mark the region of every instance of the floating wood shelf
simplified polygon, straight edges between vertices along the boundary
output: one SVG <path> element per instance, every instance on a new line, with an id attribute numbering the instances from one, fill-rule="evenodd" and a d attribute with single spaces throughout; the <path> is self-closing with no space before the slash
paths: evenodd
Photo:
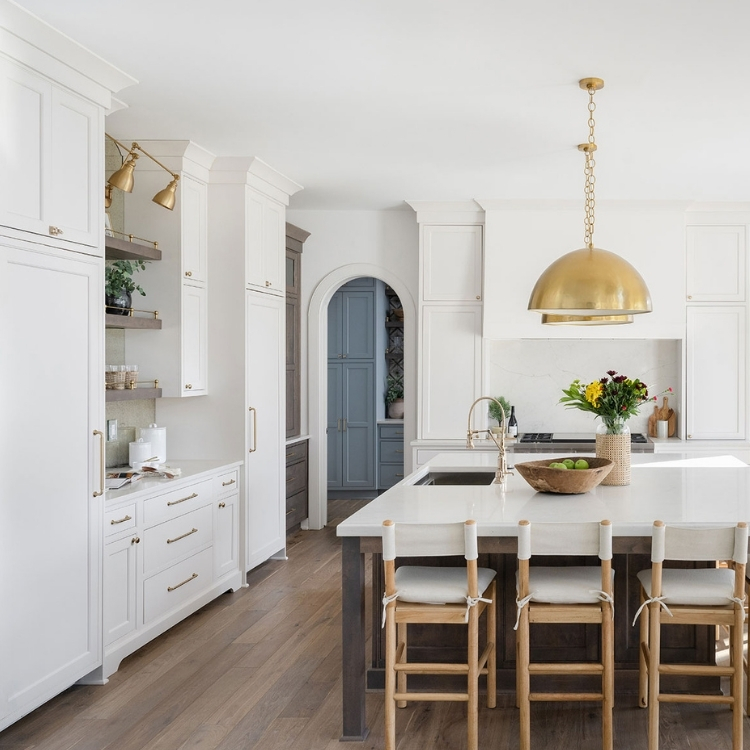
<path id="1" fill-rule="evenodd" d="M 153 399 L 162 397 L 162 388 L 147 388 L 142 388 L 117 390 L 105 390 L 105 401 L 109 402 L 139 400 Z"/>
<path id="2" fill-rule="evenodd" d="M 151 317 L 138 317 L 125 315 L 111 314 L 105 314 L 105 327 L 115 329 L 142 329 L 161 330 L 163 320 Z"/>
<path id="3" fill-rule="evenodd" d="M 150 245 L 110 236 L 105 236 L 105 255 L 107 259 L 141 260 L 158 261 L 162 260 L 162 251 Z"/>

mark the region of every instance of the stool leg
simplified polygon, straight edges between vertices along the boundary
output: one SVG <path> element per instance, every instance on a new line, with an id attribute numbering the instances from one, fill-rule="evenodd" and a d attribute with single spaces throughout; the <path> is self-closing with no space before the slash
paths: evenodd
<path id="1" fill-rule="evenodd" d="M 395 706 L 394 695 L 396 687 L 395 657 L 396 653 L 396 626 L 394 613 L 389 611 L 386 620 L 385 698 L 384 705 L 385 727 L 385 750 L 395 750 L 396 746 L 395 735 Z M 395 608 L 395 603 L 389 603 L 388 608 Z"/>
<path id="2" fill-rule="evenodd" d="M 468 633 L 468 653 L 467 658 L 468 662 L 467 689 L 468 696 L 467 717 L 467 750 L 477 750 L 478 746 L 478 679 L 479 675 L 478 664 L 478 612 L 476 607 L 472 607 L 469 614 Z"/>
<path id="3" fill-rule="evenodd" d="M 407 623 L 399 623 L 397 627 L 398 639 L 397 652 L 403 643 L 403 657 L 400 662 L 405 664 L 408 660 L 407 647 L 408 649 L 407 636 Z M 398 693 L 406 693 L 407 689 L 407 674 L 404 672 L 398 672 L 396 678 L 397 682 L 396 687 Z M 405 708 L 408 701 L 402 700 L 396 703 L 398 708 Z"/>
<path id="4" fill-rule="evenodd" d="M 487 624 L 487 640 L 492 646 L 487 663 L 487 708 L 496 708 L 496 696 L 497 690 L 496 686 L 497 638 L 497 596 L 496 583 L 494 580 L 488 590 L 492 603 L 488 605 Z"/>
<path id="5" fill-rule="evenodd" d="M 520 740 L 520 750 L 530 750 L 530 705 L 529 694 L 530 690 L 529 661 L 530 657 L 529 648 L 529 604 L 522 609 L 517 635 L 517 701 L 520 711 L 519 718 Z"/>
<path id="6" fill-rule="evenodd" d="M 648 605 L 649 611 L 649 620 L 648 641 L 649 645 L 648 676 L 648 750 L 658 750 L 659 742 L 659 701 L 660 683 L 659 679 L 660 655 L 660 606 L 658 601 Z"/>
<path id="7" fill-rule="evenodd" d="M 649 608 L 645 607 L 641 610 L 639 634 L 639 706 L 645 709 L 648 705 L 648 670 L 649 666 L 644 653 L 644 645 L 648 646 L 649 620 Z M 643 604 L 645 600 L 645 593 L 641 587 L 640 596 L 640 604 Z"/>
<path id="8" fill-rule="evenodd" d="M 735 620 L 730 633 L 730 641 L 733 659 L 734 672 L 732 676 L 733 694 L 734 699 L 733 706 L 733 719 L 732 723 L 733 733 L 733 750 L 741 750 L 743 743 L 743 709 L 742 702 L 743 656 L 743 642 L 744 608 L 735 602 Z"/>
<path id="9" fill-rule="evenodd" d="M 602 604 L 602 651 L 603 673 L 602 679 L 603 683 L 602 722 L 602 750 L 613 750 L 613 717 L 614 695 L 614 632 L 613 613 L 611 605 L 607 602 Z"/>

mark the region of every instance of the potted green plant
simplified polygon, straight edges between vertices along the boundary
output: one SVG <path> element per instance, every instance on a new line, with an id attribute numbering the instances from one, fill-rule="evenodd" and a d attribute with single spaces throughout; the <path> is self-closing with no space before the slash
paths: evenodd
<path id="1" fill-rule="evenodd" d="M 392 375 L 388 375 L 386 383 L 387 388 L 385 398 L 388 411 L 388 417 L 392 419 L 402 419 L 404 415 L 403 386 L 402 379 Z"/>
<path id="2" fill-rule="evenodd" d="M 142 287 L 133 280 L 133 274 L 138 271 L 145 270 L 145 260 L 115 260 L 105 267 L 105 299 L 106 311 L 111 314 L 126 315 L 132 306 L 132 294 L 135 290 L 143 296 L 146 294 Z"/>
<path id="3" fill-rule="evenodd" d="M 501 425 L 503 417 L 500 407 L 495 401 L 490 401 L 488 410 L 490 418 L 496 420 L 498 424 L 498 428 L 492 428 L 492 431 L 499 434 L 501 430 Z M 505 398 L 501 396 L 494 397 L 500 404 L 504 410 L 506 419 L 510 417 L 511 406 Z"/>

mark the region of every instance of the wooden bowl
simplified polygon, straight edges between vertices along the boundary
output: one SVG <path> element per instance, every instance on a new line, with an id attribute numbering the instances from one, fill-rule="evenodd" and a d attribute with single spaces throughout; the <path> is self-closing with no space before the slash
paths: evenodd
<path id="1" fill-rule="evenodd" d="M 609 459 L 578 455 L 568 457 L 575 461 L 582 458 L 588 462 L 590 469 L 564 469 L 550 468 L 549 464 L 555 462 L 562 462 L 566 457 L 537 461 L 516 463 L 515 468 L 518 472 L 536 491 L 563 494 L 581 494 L 589 491 L 599 484 L 607 476 L 614 466 L 614 462 Z"/>

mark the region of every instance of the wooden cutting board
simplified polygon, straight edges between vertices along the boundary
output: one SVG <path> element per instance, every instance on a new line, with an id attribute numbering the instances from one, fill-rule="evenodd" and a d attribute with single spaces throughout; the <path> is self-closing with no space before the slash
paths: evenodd
<path id="1" fill-rule="evenodd" d="M 658 416 L 659 412 L 659 407 L 655 405 L 653 414 L 649 416 L 647 426 L 647 432 L 650 437 L 656 437 L 657 433 L 657 427 L 656 423 L 659 418 Z"/>

